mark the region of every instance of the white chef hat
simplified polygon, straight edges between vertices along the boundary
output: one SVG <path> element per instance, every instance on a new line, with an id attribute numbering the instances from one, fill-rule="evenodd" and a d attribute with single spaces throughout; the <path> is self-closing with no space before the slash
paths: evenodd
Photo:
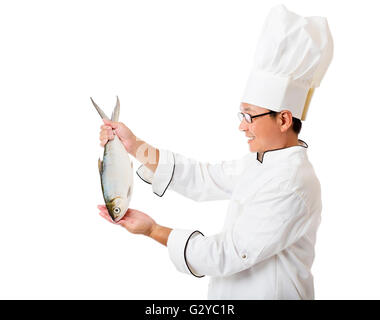
<path id="1" fill-rule="evenodd" d="M 318 87 L 332 59 L 333 53 L 333 42 L 326 18 L 320 17 L 303 17 L 287 10 L 285 6 L 280 5 L 273 8 L 268 15 L 257 46 L 252 69 L 241 101 L 275 111 L 288 110 L 292 112 L 293 117 L 304 120 L 314 89 Z"/>

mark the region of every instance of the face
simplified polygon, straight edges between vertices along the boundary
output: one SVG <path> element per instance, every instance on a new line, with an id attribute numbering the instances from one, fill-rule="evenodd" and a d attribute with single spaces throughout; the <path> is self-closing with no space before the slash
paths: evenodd
<path id="1" fill-rule="evenodd" d="M 271 115 L 267 115 L 252 119 L 252 123 L 248 123 L 244 118 L 239 125 L 239 130 L 243 131 L 248 140 L 247 141 L 249 145 L 249 150 L 252 152 L 265 152 L 265 151 L 277 148 L 281 138 L 282 134 L 280 122 L 275 118 L 271 117 Z M 240 108 L 241 112 L 246 113 L 252 116 L 258 115 L 264 113 L 269 112 L 270 110 L 256 106 L 245 103 L 241 103 Z"/>

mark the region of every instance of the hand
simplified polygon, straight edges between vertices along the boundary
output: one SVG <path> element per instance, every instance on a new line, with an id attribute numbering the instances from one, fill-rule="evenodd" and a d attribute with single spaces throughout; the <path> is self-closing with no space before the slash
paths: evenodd
<path id="1" fill-rule="evenodd" d="M 100 136 L 101 146 L 104 147 L 106 143 L 110 140 L 114 139 L 114 132 L 118 136 L 120 140 L 123 144 L 127 151 L 127 152 L 131 153 L 136 143 L 137 139 L 135 135 L 132 132 L 126 125 L 121 122 L 114 122 L 109 120 L 103 119 L 104 125 L 101 126 Z"/>
<path id="2" fill-rule="evenodd" d="M 132 209 L 128 209 L 124 217 L 118 222 L 114 222 L 109 215 L 109 214 L 105 205 L 98 205 L 98 209 L 100 210 L 100 215 L 111 223 L 119 225 L 123 227 L 133 234 L 142 234 L 148 236 L 150 236 L 157 224 L 151 217 L 144 213 L 140 211 Z"/>

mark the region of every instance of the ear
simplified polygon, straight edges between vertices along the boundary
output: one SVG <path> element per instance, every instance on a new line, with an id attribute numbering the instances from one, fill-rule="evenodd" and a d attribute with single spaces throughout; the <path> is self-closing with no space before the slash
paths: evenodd
<path id="1" fill-rule="evenodd" d="M 284 110 L 283 112 L 282 110 L 278 116 L 278 120 L 280 125 L 280 131 L 284 133 L 288 131 L 292 126 L 293 123 L 292 118 L 292 113 L 288 110 Z"/>

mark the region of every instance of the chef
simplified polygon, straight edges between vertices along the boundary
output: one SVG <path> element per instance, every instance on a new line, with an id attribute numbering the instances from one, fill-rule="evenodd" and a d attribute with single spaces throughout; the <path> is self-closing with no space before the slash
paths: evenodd
<path id="1" fill-rule="evenodd" d="M 146 214 L 137 210 L 129 209 L 124 219 L 117 223 L 131 232 L 148 236 L 167 246 L 170 258 L 179 271 L 197 277 L 210 276 L 208 299 L 314 299 L 313 277 L 311 272 L 317 231 L 321 217 L 321 191 L 320 184 L 307 155 L 307 144 L 297 138 L 306 116 L 314 90 L 320 83 L 332 59 L 333 43 L 326 18 L 320 17 L 303 17 L 287 10 L 282 4 L 271 10 L 266 20 L 257 46 L 252 69 L 243 94 L 238 115 L 240 123 L 239 128 L 248 140 L 250 153 L 238 160 L 221 162 L 217 164 L 202 163 L 167 150 L 157 149 L 138 138 L 123 123 L 104 120 L 105 124 L 101 127 L 100 138 L 102 147 L 116 133 L 129 153 L 144 164 L 136 171 L 140 178 L 152 185 L 153 192 L 161 197 L 170 189 L 196 201 L 219 200 L 229 200 L 225 225 L 219 234 L 207 235 L 198 230 L 171 229 L 158 224 Z M 104 206 L 98 206 L 103 217 L 112 222 Z"/>

